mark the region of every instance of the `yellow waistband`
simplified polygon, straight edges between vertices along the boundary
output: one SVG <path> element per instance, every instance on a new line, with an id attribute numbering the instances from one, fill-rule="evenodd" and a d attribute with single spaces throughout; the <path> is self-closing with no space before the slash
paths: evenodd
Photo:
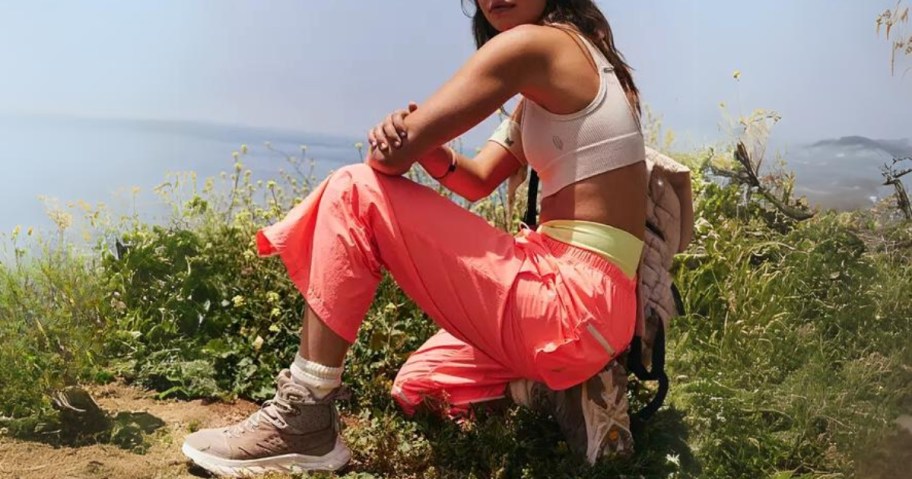
<path id="1" fill-rule="evenodd" d="M 552 220 L 538 226 L 537 231 L 556 240 L 597 253 L 620 268 L 628 277 L 633 278 L 636 274 L 643 248 L 643 242 L 635 236 L 623 230 L 611 226 L 593 222 L 577 220 Z"/>

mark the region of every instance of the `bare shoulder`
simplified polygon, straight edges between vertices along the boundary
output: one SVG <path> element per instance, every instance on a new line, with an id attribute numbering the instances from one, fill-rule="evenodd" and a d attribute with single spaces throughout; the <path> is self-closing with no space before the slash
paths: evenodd
<path id="1" fill-rule="evenodd" d="M 548 55 L 553 53 L 555 49 L 555 42 L 560 40 L 561 35 L 566 39 L 566 34 L 553 27 L 527 24 L 518 26 L 497 35 L 484 45 L 483 49 L 510 52 L 517 55 Z"/>

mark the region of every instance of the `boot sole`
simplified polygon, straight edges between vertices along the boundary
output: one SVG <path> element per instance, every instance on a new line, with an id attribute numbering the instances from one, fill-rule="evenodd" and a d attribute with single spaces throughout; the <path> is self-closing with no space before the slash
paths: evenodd
<path id="1" fill-rule="evenodd" d="M 220 458 L 195 449 L 185 443 L 182 448 L 182 453 L 199 466 L 217 475 L 225 477 L 249 477 L 263 474 L 268 472 L 297 473 L 313 471 L 336 471 L 347 465 L 351 458 L 351 452 L 339 436 L 333 450 L 322 456 L 313 456 L 297 454 L 291 454 L 248 460 L 233 460 Z"/>

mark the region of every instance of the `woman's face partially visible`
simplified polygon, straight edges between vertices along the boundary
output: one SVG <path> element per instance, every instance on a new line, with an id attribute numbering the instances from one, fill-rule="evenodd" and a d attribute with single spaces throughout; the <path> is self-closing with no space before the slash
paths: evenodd
<path id="1" fill-rule="evenodd" d="M 544 13 L 544 11 L 548 0 L 476 0 L 476 4 L 490 24 L 498 31 L 502 32 L 523 24 L 533 24 L 538 22 Z"/>

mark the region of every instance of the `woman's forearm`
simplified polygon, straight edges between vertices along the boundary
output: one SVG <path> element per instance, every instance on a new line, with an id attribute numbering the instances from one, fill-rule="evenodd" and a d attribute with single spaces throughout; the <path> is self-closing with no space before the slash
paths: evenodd
<path id="1" fill-rule="evenodd" d="M 455 170 L 447 174 L 443 178 L 438 180 L 443 186 L 462 197 L 472 202 L 477 201 L 489 195 L 492 190 L 486 183 L 478 164 L 470 158 L 453 151 L 456 156 L 457 166 Z M 438 147 L 420 159 L 419 164 L 433 177 L 439 177 L 445 174 L 451 163 L 452 159 L 448 147 Z"/>
<path id="2" fill-rule="evenodd" d="M 395 164 L 379 160 L 371 153 L 369 153 L 365 161 L 370 166 L 377 171 L 384 174 L 394 176 L 400 176 L 406 173 L 411 168 L 412 162 L 404 163 L 395 163 Z"/>

